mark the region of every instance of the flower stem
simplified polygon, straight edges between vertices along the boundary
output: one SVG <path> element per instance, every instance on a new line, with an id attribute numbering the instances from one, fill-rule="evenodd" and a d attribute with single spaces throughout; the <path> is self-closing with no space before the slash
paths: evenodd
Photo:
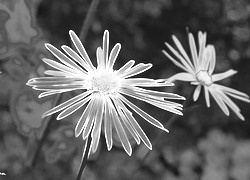
<path id="1" fill-rule="evenodd" d="M 86 143 L 88 144 L 85 144 L 85 146 L 82 159 L 80 168 L 79 169 L 78 174 L 76 180 L 81 180 L 81 177 L 84 170 L 87 164 L 89 152 L 90 151 L 90 147 L 92 138 L 90 137 L 89 136 Z"/>
<path id="2" fill-rule="evenodd" d="M 35 149 L 31 155 L 31 156 L 28 157 L 28 163 L 27 163 L 29 167 L 34 167 L 36 164 L 38 158 L 37 158 L 42 147 L 49 133 L 49 130 L 52 123 L 55 118 L 55 114 L 49 116 L 47 125 L 46 126 L 42 134 L 40 139 L 36 140 L 35 141 L 35 146 L 36 147 L 32 146 L 32 150 L 34 148 Z M 94 14 L 97 8 L 97 6 L 99 2 L 99 0 L 92 0 L 88 11 L 85 19 L 82 26 L 80 33 L 80 38 L 83 42 L 84 41 L 87 35 L 88 31 L 90 27 L 91 22 L 93 19 Z M 55 102 L 55 106 L 59 104 L 62 98 L 62 94 L 57 94 Z"/>

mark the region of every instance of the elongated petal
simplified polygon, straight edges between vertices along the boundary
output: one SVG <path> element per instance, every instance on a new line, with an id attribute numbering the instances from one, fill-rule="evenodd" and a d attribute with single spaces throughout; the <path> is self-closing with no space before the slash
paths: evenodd
<path id="1" fill-rule="evenodd" d="M 76 62 L 78 63 L 84 68 L 89 71 L 92 69 L 88 66 L 90 65 L 87 65 L 85 60 L 82 59 L 74 50 L 69 47 L 65 45 L 63 45 L 62 48 L 67 54 L 69 56 Z"/>
<path id="2" fill-rule="evenodd" d="M 188 71 L 188 72 L 192 73 L 194 70 L 193 65 L 189 63 L 192 63 L 190 62 L 189 62 L 181 56 L 178 52 L 178 51 L 175 50 L 172 46 L 167 43 L 165 43 L 166 45 L 177 58 L 178 58 Z"/>
<path id="3" fill-rule="evenodd" d="M 136 132 L 146 146 L 151 150 L 152 150 L 152 145 L 147 136 L 140 126 L 137 122 L 132 115 L 132 114 L 125 106 L 118 97 L 117 100 L 118 98 L 118 102 L 122 108 L 122 110 L 125 114 L 125 117 L 126 115 L 128 121 L 129 121 Z"/>
<path id="4" fill-rule="evenodd" d="M 218 92 L 220 96 L 223 100 L 235 113 L 241 120 L 245 120 L 245 119 L 240 112 L 240 110 L 238 106 L 226 95 L 221 91 L 218 91 Z"/>
<path id="5" fill-rule="evenodd" d="M 85 49 L 77 35 L 76 35 L 74 31 L 70 30 L 69 33 L 70 36 L 73 43 L 83 59 L 84 59 L 91 69 L 92 70 L 94 70 L 95 69 Z"/>
<path id="6" fill-rule="evenodd" d="M 40 98 L 52 95 L 66 92 L 74 90 L 75 89 L 69 89 L 65 90 L 53 90 L 44 92 L 39 94 L 38 98 Z"/>
<path id="7" fill-rule="evenodd" d="M 93 125 L 95 121 L 96 115 L 96 109 L 100 107 L 96 107 L 97 102 L 97 98 L 95 96 L 93 99 L 93 103 L 90 105 L 93 105 L 89 108 L 91 108 L 88 114 L 84 124 L 83 127 L 84 127 L 82 135 L 83 139 L 86 139 L 89 135 L 92 129 Z"/>
<path id="8" fill-rule="evenodd" d="M 119 69 L 116 73 L 116 74 L 120 76 L 121 75 L 128 70 L 134 65 L 135 61 L 133 60 L 131 60 L 129 61 Z"/>
<path id="9" fill-rule="evenodd" d="M 51 115 L 64 109 L 81 100 L 82 99 L 83 99 L 91 93 L 92 92 L 87 91 L 83 93 L 76 96 L 57 106 L 51 109 L 43 114 L 43 117 Z"/>
<path id="10" fill-rule="evenodd" d="M 202 63 L 202 61 L 204 57 L 204 53 L 206 46 L 205 48 L 206 44 L 206 33 L 202 34 L 202 33 L 200 30 L 198 34 L 199 44 L 199 52 L 198 59 L 199 63 Z"/>
<path id="11" fill-rule="evenodd" d="M 113 66 L 119 53 L 121 48 L 121 44 L 119 43 L 117 43 L 113 48 L 111 51 L 108 63 L 108 67 L 113 68 Z"/>
<path id="12" fill-rule="evenodd" d="M 130 133 L 133 137 L 138 145 L 139 143 L 140 145 L 140 139 L 132 125 L 131 125 L 127 119 L 127 118 L 122 110 L 123 107 L 120 105 L 117 99 L 114 99 L 113 101 L 115 104 L 117 108 L 117 111 L 119 115 L 120 116 L 122 121 L 121 120 L 122 125 L 126 125 L 125 126 Z"/>
<path id="13" fill-rule="evenodd" d="M 217 103 L 226 115 L 229 116 L 229 111 L 225 104 L 219 95 L 213 88 L 209 88 L 209 90 L 212 95 Z"/>
<path id="14" fill-rule="evenodd" d="M 140 63 L 138 64 L 125 72 L 121 75 L 121 77 L 126 78 L 134 76 L 143 72 L 151 68 L 152 66 L 153 65 L 149 63 L 149 64 Z"/>
<path id="15" fill-rule="evenodd" d="M 212 81 L 214 82 L 219 81 L 226 78 L 231 76 L 237 73 L 237 71 L 231 69 L 227 71 L 226 72 L 212 75 Z"/>
<path id="16" fill-rule="evenodd" d="M 188 73 L 182 72 L 183 73 L 178 73 L 174 75 L 167 79 L 168 81 L 172 82 L 177 80 L 181 81 L 185 81 L 190 82 L 196 81 L 196 79 L 194 75 Z"/>
<path id="17" fill-rule="evenodd" d="M 181 106 L 176 106 L 171 102 L 170 104 L 169 101 L 164 101 L 164 99 L 150 97 L 146 97 L 137 93 L 135 93 L 129 89 L 121 89 L 121 93 L 146 102 L 155 106 L 164 110 L 177 114 L 182 115 L 182 114 L 178 109 L 182 110 Z"/>
<path id="18" fill-rule="evenodd" d="M 60 71 L 54 70 L 46 70 L 44 73 L 44 74 L 58 77 L 58 76 L 63 77 L 70 77 L 68 73 Z"/>
<path id="19" fill-rule="evenodd" d="M 111 111 L 113 116 L 114 116 L 114 120 L 113 122 L 119 138 L 123 147 L 128 155 L 131 156 L 132 152 L 132 149 L 129 141 L 123 127 L 122 126 L 122 125 L 118 116 L 117 112 L 113 106 L 111 105 L 108 106 L 111 107 Z M 110 99 L 109 101 L 108 100 L 109 104 L 111 103 Z"/>
<path id="20" fill-rule="evenodd" d="M 119 53 L 121 48 L 121 44 L 119 43 L 117 43 L 113 48 L 110 53 L 108 64 L 108 67 L 113 68 L 114 65 L 117 57 Z"/>
<path id="21" fill-rule="evenodd" d="M 198 85 L 195 90 L 193 95 L 193 99 L 195 102 L 198 98 L 200 94 L 201 90 L 201 85 Z"/>
<path id="22" fill-rule="evenodd" d="M 112 127 L 113 117 L 111 112 L 111 108 L 109 106 L 107 98 L 105 101 L 105 108 L 104 123 L 104 131 L 107 147 L 108 150 L 110 151 L 112 147 L 113 143 L 112 134 Z"/>
<path id="23" fill-rule="evenodd" d="M 217 86 L 215 87 L 220 89 L 228 95 L 240 100 L 250 103 L 249 96 L 247 94 L 234 89 L 224 86 L 218 84 L 214 84 L 214 86 Z"/>
<path id="24" fill-rule="evenodd" d="M 105 62 L 103 49 L 102 51 L 101 47 L 98 47 L 96 51 L 97 63 L 97 67 L 100 68 L 104 69 L 106 65 Z"/>
<path id="25" fill-rule="evenodd" d="M 181 64 L 175 59 L 166 52 L 167 51 L 162 50 L 162 53 L 168 58 L 177 66 L 185 71 L 189 72 L 189 71 L 186 67 Z"/>
<path id="26" fill-rule="evenodd" d="M 100 95 L 99 97 L 99 102 L 96 106 L 98 107 L 97 112 L 95 117 L 95 121 L 92 132 L 93 142 L 92 151 L 93 153 L 96 152 L 99 142 L 100 138 L 101 127 L 103 119 L 104 107 L 103 97 L 102 99 Z"/>
<path id="27" fill-rule="evenodd" d="M 82 69 L 74 62 L 59 50 L 57 48 L 50 44 L 46 43 L 45 46 L 56 58 L 57 56 L 57 60 L 58 58 L 62 63 L 70 68 L 74 69 L 76 71 L 82 72 Z"/>
<path id="28" fill-rule="evenodd" d="M 204 90 L 206 103 L 207 107 L 210 107 L 210 103 L 209 92 L 209 87 L 205 86 L 204 85 Z"/>
<path id="29" fill-rule="evenodd" d="M 193 71 L 194 69 L 194 67 L 186 52 L 180 42 L 176 37 L 176 36 L 173 35 L 172 37 L 176 45 L 180 51 L 181 53 L 184 57 L 187 62 Z"/>
<path id="30" fill-rule="evenodd" d="M 79 75 L 80 73 L 62 64 L 52 60 L 51 59 L 43 58 L 42 60 L 47 64 L 52 67 L 59 70 L 67 73 L 67 74 L 72 76 Z"/>
<path id="31" fill-rule="evenodd" d="M 208 70 L 209 74 L 212 74 L 214 70 L 216 62 L 216 55 L 214 46 L 210 45 L 211 60 L 210 61 L 209 72 Z"/>
<path id="32" fill-rule="evenodd" d="M 119 95 L 119 98 L 132 109 L 139 115 L 144 119 L 153 125 L 159 128 L 160 129 L 164 130 L 164 131 L 168 132 L 168 130 L 164 128 L 164 126 L 157 120 L 139 108 L 129 101 L 124 97 L 121 95 Z"/>
<path id="33" fill-rule="evenodd" d="M 103 40 L 103 50 L 104 54 L 105 66 L 105 68 L 108 63 L 109 48 L 109 31 L 107 30 L 104 31 Z"/>
<path id="34" fill-rule="evenodd" d="M 92 108 L 93 110 L 94 102 L 94 98 L 92 98 L 85 109 L 78 121 L 75 128 L 75 136 L 77 137 L 81 134 L 83 130 L 86 126 L 86 122 L 88 122 L 90 118 L 90 114 L 94 112 L 91 112 Z"/>
<path id="35" fill-rule="evenodd" d="M 190 33 L 189 32 L 189 36 L 188 34 L 189 38 L 190 49 L 192 56 L 192 57 L 194 64 L 195 69 L 199 69 L 199 64 L 198 59 L 197 50 L 194 39 L 193 35 Z"/>
<path id="36" fill-rule="evenodd" d="M 83 99 L 78 102 L 77 102 L 63 110 L 57 117 L 56 119 L 59 120 L 63 119 L 70 115 L 79 109 L 83 106 L 90 100 L 90 96 L 86 97 L 88 98 Z"/>

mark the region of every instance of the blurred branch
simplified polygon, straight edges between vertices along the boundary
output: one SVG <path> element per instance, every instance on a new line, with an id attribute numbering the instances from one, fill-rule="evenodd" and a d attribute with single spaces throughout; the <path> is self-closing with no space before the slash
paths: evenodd
<path id="1" fill-rule="evenodd" d="M 86 17 L 83 23 L 82 29 L 81 29 L 79 37 L 82 40 L 80 41 L 85 41 L 85 39 L 86 37 L 91 24 L 90 22 L 92 22 L 94 17 L 94 15 L 96 11 L 97 7 L 99 3 L 99 0 L 92 0 L 91 4 Z"/>

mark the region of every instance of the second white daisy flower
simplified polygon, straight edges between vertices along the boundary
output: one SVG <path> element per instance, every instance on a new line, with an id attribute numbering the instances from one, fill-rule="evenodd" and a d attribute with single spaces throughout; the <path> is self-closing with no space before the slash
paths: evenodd
<path id="1" fill-rule="evenodd" d="M 248 95 L 244 93 L 228 87 L 214 83 L 231 76 L 238 72 L 232 69 L 231 69 L 223 73 L 213 74 L 216 62 L 215 48 L 211 45 L 206 46 L 206 33 L 198 32 L 198 40 L 199 48 L 197 49 L 192 33 L 188 33 L 190 49 L 192 58 L 190 59 L 183 47 L 177 38 L 173 36 L 173 40 L 178 50 L 175 50 L 172 46 L 167 43 L 165 43 L 172 53 L 176 56 L 178 60 L 177 60 L 163 49 L 163 53 L 177 66 L 186 72 L 178 73 L 169 78 L 168 81 L 173 81 L 177 80 L 190 82 L 192 84 L 197 86 L 194 92 L 193 97 L 195 102 L 198 98 L 201 91 L 201 87 L 204 87 L 205 97 L 206 103 L 209 108 L 210 104 L 209 92 L 226 115 L 229 115 L 228 107 L 230 107 L 237 115 L 240 119 L 244 120 L 239 108 L 229 97 L 232 97 L 249 103 L 250 101 Z"/>

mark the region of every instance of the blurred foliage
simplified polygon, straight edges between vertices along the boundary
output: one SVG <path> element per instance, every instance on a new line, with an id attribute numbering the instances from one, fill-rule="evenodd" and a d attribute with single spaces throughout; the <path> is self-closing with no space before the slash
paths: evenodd
<path id="1" fill-rule="evenodd" d="M 41 114 L 51 107 L 54 97 L 41 99 L 36 98 L 38 94 L 24 85 L 30 77 L 44 76 L 44 71 L 48 67 L 42 63 L 41 58 L 52 56 L 44 49 L 44 42 L 50 42 L 58 47 L 64 44 L 70 45 L 68 31 L 71 29 L 79 33 L 91 1 L 87 0 L 0 0 L 0 72 L 0 137 L 0 172 L 4 172 L 8 176 L 0 176 L 0 179 L 12 180 L 19 179 L 32 180 L 63 179 L 75 179 L 81 159 L 81 154 L 84 142 L 79 138 L 74 138 L 74 127 L 79 116 L 79 112 L 61 121 L 55 121 L 52 126 L 39 158 L 37 166 L 28 169 L 26 160 L 33 142 L 44 130 L 47 124 L 46 119 L 41 119 Z M 236 69 L 238 74 L 221 82 L 227 85 L 250 94 L 250 83 L 250 2 L 246 0 L 208 0 L 204 1 L 194 0 L 106 0 L 100 2 L 88 35 L 84 44 L 91 58 L 95 62 L 95 50 L 100 44 L 103 31 L 109 29 L 111 36 L 111 46 L 118 42 L 122 43 L 122 48 L 116 64 L 118 68 L 130 59 L 134 59 L 138 62 L 153 63 L 154 67 L 143 75 L 153 78 L 167 78 L 179 70 L 161 53 L 165 41 L 172 43 L 171 35 L 175 34 L 188 50 L 187 32 L 193 32 L 196 36 L 199 29 L 208 33 L 208 43 L 215 45 L 217 56 L 216 72 L 221 72 L 231 68 Z M 141 160 L 147 149 L 142 145 L 133 147 L 134 153 L 130 158 L 118 146 L 114 147 L 111 152 L 107 152 L 104 138 L 100 143 L 99 152 L 92 157 L 84 173 L 84 179 L 132 179 L 131 175 L 136 179 L 196 180 L 221 179 L 246 180 L 250 179 L 249 169 L 250 165 L 250 118 L 249 105 L 237 101 L 247 122 L 240 122 L 233 113 L 227 118 L 213 101 L 211 109 L 206 108 L 203 97 L 190 108 L 185 111 L 185 116 L 178 119 L 170 130 L 153 149 L 143 166 L 138 169 Z M 154 108 L 142 102 L 138 102 L 142 108 L 164 123 L 170 118 L 171 114 Z M 192 91 L 193 87 L 185 83 L 176 83 L 175 87 L 165 89 L 188 97 Z M 149 137 L 153 141 L 159 132 L 156 128 L 150 127 L 138 117 L 136 117 Z M 62 98 L 69 99 L 73 94 L 68 93 Z"/>

